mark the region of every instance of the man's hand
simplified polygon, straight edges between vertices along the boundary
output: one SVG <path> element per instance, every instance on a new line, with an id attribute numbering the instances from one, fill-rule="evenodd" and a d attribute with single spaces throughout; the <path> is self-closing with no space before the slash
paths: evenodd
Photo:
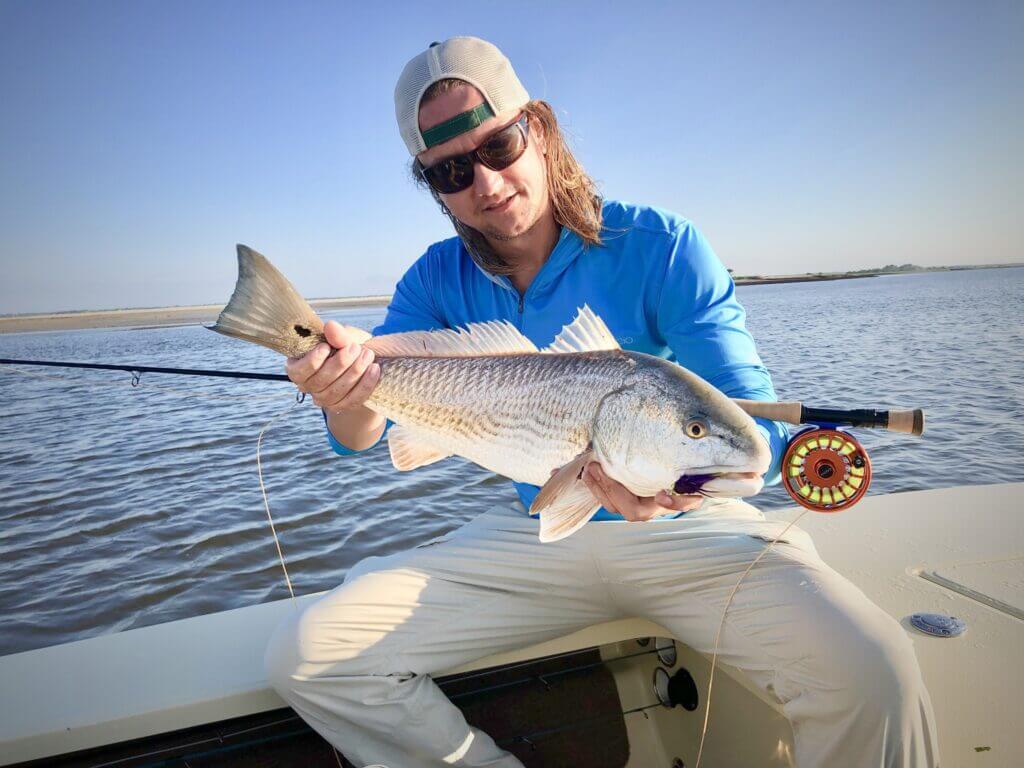
<path id="1" fill-rule="evenodd" d="M 361 408 L 372 392 L 380 378 L 380 365 L 374 362 L 374 354 L 370 349 L 362 347 L 361 343 L 370 337 L 364 331 L 341 325 L 334 321 L 327 321 L 324 331 L 328 343 L 322 343 L 300 358 L 289 358 L 286 363 L 286 372 L 289 378 L 302 392 L 312 395 L 313 403 L 332 414 Z"/>
<path id="2" fill-rule="evenodd" d="M 676 512 L 692 511 L 700 507 L 705 497 L 698 495 L 673 495 L 663 491 L 652 497 L 637 497 L 624 486 L 606 475 L 598 462 L 590 462 L 584 470 L 582 478 L 588 487 L 604 508 L 611 512 L 620 514 L 627 520 L 633 522 L 650 520 L 655 517 Z"/>

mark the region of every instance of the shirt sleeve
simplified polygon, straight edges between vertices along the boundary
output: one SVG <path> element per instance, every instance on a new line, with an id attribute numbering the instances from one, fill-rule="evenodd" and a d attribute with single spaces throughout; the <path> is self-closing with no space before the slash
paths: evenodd
<path id="1" fill-rule="evenodd" d="M 383 322 L 373 330 L 373 336 L 416 330 L 430 330 L 446 327 L 435 306 L 435 297 L 429 289 L 431 272 L 430 267 L 431 250 L 410 267 L 397 285 Z M 388 419 L 380 439 L 371 446 L 359 451 L 350 449 L 337 440 L 326 426 L 326 412 L 324 418 L 328 441 L 335 454 L 345 456 L 362 454 L 376 446 L 389 431 L 393 423 Z"/>
<path id="2" fill-rule="evenodd" d="M 757 353 L 753 339 L 745 327 L 745 311 L 736 298 L 733 280 L 706 240 L 692 225 L 684 223 L 675 231 L 658 305 L 657 327 L 663 339 L 681 365 L 696 373 L 730 397 L 775 402 L 777 397 L 769 374 Z M 790 436 L 787 424 L 755 417 L 758 428 L 770 446 L 772 462 L 765 476 L 766 485 L 779 483 L 781 461 Z"/>

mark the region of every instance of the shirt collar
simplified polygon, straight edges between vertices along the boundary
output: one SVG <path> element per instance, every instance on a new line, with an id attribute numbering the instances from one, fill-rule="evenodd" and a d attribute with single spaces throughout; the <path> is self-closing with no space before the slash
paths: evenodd
<path id="1" fill-rule="evenodd" d="M 563 226 L 555 246 L 531 284 L 529 289 L 533 291 L 542 290 L 562 274 L 583 251 L 584 244 L 578 235 L 567 227 Z M 475 266 L 491 281 L 509 290 L 516 291 L 510 280 L 506 275 L 493 275 L 474 261 Z"/>

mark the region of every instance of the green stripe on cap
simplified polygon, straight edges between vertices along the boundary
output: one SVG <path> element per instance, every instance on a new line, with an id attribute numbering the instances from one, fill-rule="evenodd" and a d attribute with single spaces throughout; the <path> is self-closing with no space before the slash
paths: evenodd
<path id="1" fill-rule="evenodd" d="M 422 132 L 424 143 L 427 149 L 440 144 L 477 127 L 490 118 L 494 116 L 494 112 L 489 105 L 485 102 L 470 110 L 462 113 L 438 125 L 432 127 Z"/>

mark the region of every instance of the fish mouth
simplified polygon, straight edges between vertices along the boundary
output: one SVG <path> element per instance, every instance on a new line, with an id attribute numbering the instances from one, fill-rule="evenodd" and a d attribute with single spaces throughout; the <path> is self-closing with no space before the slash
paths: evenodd
<path id="1" fill-rule="evenodd" d="M 733 469 L 726 471 L 717 471 L 712 468 L 708 468 L 681 475 L 674 485 L 672 490 L 677 494 L 694 494 L 709 497 L 743 497 L 756 495 L 763 487 L 764 481 L 761 473 L 754 471 L 737 471 Z"/>

